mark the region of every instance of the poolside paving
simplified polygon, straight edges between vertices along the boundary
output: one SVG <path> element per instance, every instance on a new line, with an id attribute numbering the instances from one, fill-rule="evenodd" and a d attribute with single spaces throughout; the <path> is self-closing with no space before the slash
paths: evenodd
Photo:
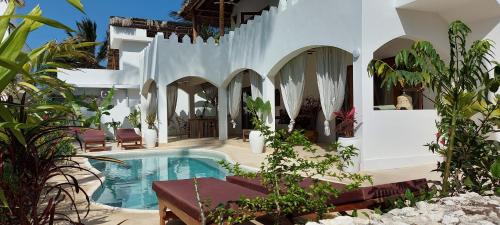
<path id="1" fill-rule="evenodd" d="M 154 149 L 168 151 L 174 149 L 194 148 L 218 151 L 225 153 L 234 161 L 246 166 L 258 168 L 268 153 L 260 154 L 256 154 L 252 153 L 248 142 L 243 142 L 239 139 L 234 138 L 224 142 L 213 139 L 204 139 L 172 140 L 169 144 L 160 146 Z M 96 224 L 111 225 L 121 224 L 126 225 L 142 225 L 159 224 L 159 216 L 157 211 L 150 211 L 130 210 L 114 208 L 91 203 L 89 215 L 82 221 L 86 224 L 92 225 Z M 365 171 L 362 172 L 373 176 L 374 184 L 378 184 L 392 182 L 421 178 L 433 179 L 434 180 L 439 178 L 438 174 L 430 172 L 435 166 L 435 164 L 414 167 L 393 169 L 389 170 Z M 90 177 L 86 174 L 80 171 L 75 171 L 71 174 L 75 174 L 80 181 L 83 188 L 86 192 L 96 189 L 100 184 L 98 180 L 94 177 Z M 112 152 L 125 152 L 130 150 L 122 150 L 113 143 L 108 143 L 110 151 L 102 152 L 92 152 L 87 154 L 94 155 L 100 155 Z M 79 205 L 82 206 L 86 201 L 80 193 L 76 198 Z M 317 146 L 320 152 L 326 151 L 324 147 Z M 302 152 L 300 154 L 306 157 L 311 154 Z M 138 150 L 141 151 L 149 151 L 147 150 Z M 79 161 L 84 162 L 84 160 Z"/>

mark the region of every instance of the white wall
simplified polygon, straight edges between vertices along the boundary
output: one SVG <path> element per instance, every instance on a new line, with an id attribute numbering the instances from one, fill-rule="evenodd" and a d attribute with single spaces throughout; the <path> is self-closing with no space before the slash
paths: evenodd
<path id="1" fill-rule="evenodd" d="M 113 129 L 104 125 L 105 123 L 114 121 L 121 122 L 121 128 L 132 128 L 132 127 L 126 118 L 129 114 L 135 108 L 140 104 L 139 91 L 138 89 L 115 89 L 115 93 L 112 104 L 114 108 L 110 110 L 110 116 L 104 115 L 101 120 L 103 129 L 105 129 L 108 137 L 113 137 Z M 77 88 L 75 91 L 75 95 L 96 96 L 100 96 L 102 91 L 107 91 L 110 89 L 100 88 Z M 88 111 L 84 108 L 82 108 L 82 112 L 84 116 L 91 116 L 93 112 Z"/>
<path id="2" fill-rule="evenodd" d="M 414 40 L 431 40 L 441 55 L 446 58 L 448 50 L 447 28 L 449 23 L 440 16 L 431 12 L 396 9 L 393 1 L 383 0 L 316 0 L 313 4 L 306 0 L 281 0 L 278 8 L 273 8 L 224 36 L 217 45 L 212 38 L 205 43 L 199 39 L 193 45 L 188 37 L 184 37 L 182 43 L 178 43 L 178 38 L 174 35 L 165 40 L 163 35 L 158 35 L 142 53 L 141 70 L 143 81 L 155 80 L 160 88 L 186 76 L 197 76 L 205 79 L 219 88 L 220 98 L 225 99 L 227 95 L 224 90 L 234 75 L 246 69 L 251 69 L 262 75 L 265 80 L 264 97 L 274 101 L 274 90 L 276 86 L 272 85 L 276 74 L 287 61 L 309 49 L 322 46 L 334 46 L 349 52 L 360 50 L 361 56 L 353 61 L 354 81 L 354 104 L 358 111 L 357 119 L 362 124 L 356 135 L 362 139 L 362 169 L 377 169 L 401 167 L 434 162 L 437 158 L 422 145 L 432 141 L 435 133 L 434 123 L 437 118 L 435 110 L 403 111 L 373 111 L 373 81 L 366 72 L 367 65 L 373 57 L 373 53 L 387 42 L 399 37 L 404 37 Z M 491 34 L 499 41 L 497 28 L 491 33 L 491 25 L 498 26 L 498 19 L 477 24 L 484 29 L 483 35 Z M 165 99 L 159 99 L 159 104 L 166 104 Z M 167 133 L 160 131 L 160 138 Z M 308 88 L 311 93 L 315 90 Z M 220 111 L 226 110 L 225 106 Z"/>
<path id="3" fill-rule="evenodd" d="M 236 21 L 231 21 L 237 23 L 233 24 L 232 23 L 232 27 L 238 26 L 240 25 L 242 21 L 241 14 L 243 12 L 258 12 L 262 10 L 266 7 L 269 6 L 273 6 L 277 7 L 279 2 L 279 0 L 243 0 L 236 4 L 233 9 L 232 16 L 236 16 L 237 17 Z"/>
<path id="4" fill-rule="evenodd" d="M 137 70 L 135 74 L 129 72 L 125 73 L 124 71 L 120 70 L 91 69 L 85 69 L 71 70 L 59 69 L 58 78 L 70 84 L 74 85 L 78 87 L 97 88 L 107 88 L 115 86 L 117 88 L 123 87 L 126 88 L 140 88 L 140 76 Z"/>

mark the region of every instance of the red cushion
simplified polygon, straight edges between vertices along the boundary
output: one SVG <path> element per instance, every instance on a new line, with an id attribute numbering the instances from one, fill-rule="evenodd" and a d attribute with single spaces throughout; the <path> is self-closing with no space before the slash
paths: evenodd
<path id="1" fill-rule="evenodd" d="M 137 141 L 142 139 L 142 137 L 136 134 L 134 129 L 118 129 L 117 132 L 117 138 L 122 141 Z"/>
<path id="2" fill-rule="evenodd" d="M 197 202 L 193 179 L 187 180 L 163 181 L 153 182 L 153 189 L 156 193 L 159 199 L 164 199 L 171 203 L 195 219 L 200 220 L 200 211 L 198 202 Z M 265 196 L 263 193 L 256 191 L 234 184 L 225 181 L 212 178 L 198 178 L 198 188 L 201 200 L 210 202 L 210 209 L 215 209 L 218 205 L 233 201 L 238 201 L 241 197 L 252 198 Z"/>

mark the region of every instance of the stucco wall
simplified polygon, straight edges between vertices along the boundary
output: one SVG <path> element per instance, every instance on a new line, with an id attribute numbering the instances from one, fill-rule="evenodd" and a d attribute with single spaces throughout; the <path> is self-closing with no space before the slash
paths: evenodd
<path id="1" fill-rule="evenodd" d="M 105 123 L 114 121 L 121 122 L 121 128 L 132 128 L 132 127 L 126 118 L 129 114 L 135 108 L 140 104 L 139 91 L 138 89 L 116 89 L 112 104 L 114 108 L 110 110 L 110 116 L 104 115 L 101 120 L 103 129 L 105 129 L 109 138 L 113 137 L 113 129 L 104 125 Z M 76 95 L 94 96 L 101 96 L 101 91 L 105 91 L 110 89 L 94 88 L 78 88 L 74 91 Z M 94 113 L 88 111 L 84 108 L 82 108 L 82 112 L 84 116 L 90 116 Z"/>
<path id="2" fill-rule="evenodd" d="M 232 23 L 232 27 L 239 26 L 242 21 L 241 17 L 241 13 L 244 12 L 258 12 L 264 9 L 265 7 L 270 6 L 278 6 L 279 0 L 242 0 L 244 1 L 240 1 L 237 5 L 236 4 L 233 10 L 232 16 L 236 16 L 236 21 L 231 21 L 237 23 L 233 24 Z"/>
<path id="3" fill-rule="evenodd" d="M 264 78 L 264 97 L 274 102 L 275 76 L 285 63 L 299 54 L 309 49 L 322 46 L 333 46 L 351 52 L 358 49 L 361 54 L 353 63 L 354 78 L 354 104 L 358 111 L 357 118 L 361 126 L 356 135 L 362 139 L 362 169 L 379 169 L 409 166 L 425 163 L 433 163 L 437 158 L 422 145 L 433 140 L 435 132 L 434 123 L 437 118 L 435 110 L 401 111 L 373 111 L 373 80 L 368 76 L 366 69 L 375 51 L 388 42 L 396 38 L 402 37 L 414 40 L 428 40 L 434 43 L 440 54 L 446 58 L 448 50 L 447 28 L 449 23 L 436 13 L 398 9 L 394 6 L 394 1 L 382 0 L 316 0 L 313 4 L 306 0 L 281 0 L 278 8 L 273 7 L 259 16 L 226 35 L 216 44 L 212 38 L 205 43 L 199 38 L 193 45 L 187 35 L 180 44 L 175 34 L 167 39 L 159 34 L 140 55 L 140 69 L 144 83 L 155 80 L 162 94 L 167 85 L 185 76 L 197 76 L 203 78 L 218 87 L 222 103 L 227 99 L 226 86 L 235 75 L 245 69 L 252 69 Z M 489 36 L 498 41 L 498 17 L 489 21 L 478 21 L 478 25 L 473 25 L 478 31 L 477 36 Z M 314 89 L 310 88 L 313 82 L 307 83 L 306 92 L 314 93 Z M 161 126 L 167 126 L 165 121 L 160 127 L 160 141 L 167 133 L 161 131 Z M 160 94 L 159 104 L 166 104 L 165 96 Z M 222 115 L 226 113 L 225 107 L 219 109 Z M 160 106 L 159 115 L 164 114 Z"/>

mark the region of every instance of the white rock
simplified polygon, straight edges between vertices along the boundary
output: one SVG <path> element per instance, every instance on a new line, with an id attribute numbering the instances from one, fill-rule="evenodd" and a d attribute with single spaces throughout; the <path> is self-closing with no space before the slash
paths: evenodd
<path id="1" fill-rule="evenodd" d="M 419 214 L 414 208 L 410 207 L 404 207 L 406 208 L 402 208 L 400 214 L 401 216 L 410 217 L 418 216 Z"/>
<path id="2" fill-rule="evenodd" d="M 453 212 L 450 214 L 456 217 L 459 217 L 465 215 L 465 212 L 462 210 L 458 210 Z"/>
<path id="3" fill-rule="evenodd" d="M 416 206 L 418 210 L 426 212 L 427 211 L 432 209 L 429 206 L 431 205 L 426 202 L 422 201 L 421 202 L 417 202 L 416 205 Z"/>
<path id="4" fill-rule="evenodd" d="M 410 224 L 401 221 L 397 221 L 390 224 L 391 225 L 408 225 Z"/>
<path id="5" fill-rule="evenodd" d="M 444 215 L 442 220 L 442 224 L 447 225 L 451 225 L 458 224 L 460 222 L 459 218 L 456 217 L 452 215 L 446 214 L 448 215 Z"/>
<path id="6" fill-rule="evenodd" d="M 393 209 L 390 211 L 388 213 L 396 216 L 401 214 L 401 209 L 397 208 L 395 209 Z"/>
<path id="7" fill-rule="evenodd" d="M 477 221 L 478 224 L 483 225 L 496 225 L 491 222 L 484 220 L 480 220 L 482 221 Z"/>
<path id="8" fill-rule="evenodd" d="M 333 219 L 325 220 L 320 220 L 319 222 L 324 225 L 355 225 L 354 220 L 352 217 L 346 216 L 340 216 Z"/>
<path id="9" fill-rule="evenodd" d="M 430 219 L 430 221 L 435 222 L 439 222 L 443 219 L 444 213 L 443 211 L 437 211 L 435 212 L 431 212 L 425 215 L 426 217 Z"/>
<path id="10" fill-rule="evenodd" d="M 370 220 L 368 219 L 356 217 L 352 219 L 354 219 L 354 224 L 359 225 L 368 225 L 370 224 Z"/>
<path id="11" fill-rule="evenodd" d="M 306 225 L 322 225 L 316 222 L 307 222 Z"/>

